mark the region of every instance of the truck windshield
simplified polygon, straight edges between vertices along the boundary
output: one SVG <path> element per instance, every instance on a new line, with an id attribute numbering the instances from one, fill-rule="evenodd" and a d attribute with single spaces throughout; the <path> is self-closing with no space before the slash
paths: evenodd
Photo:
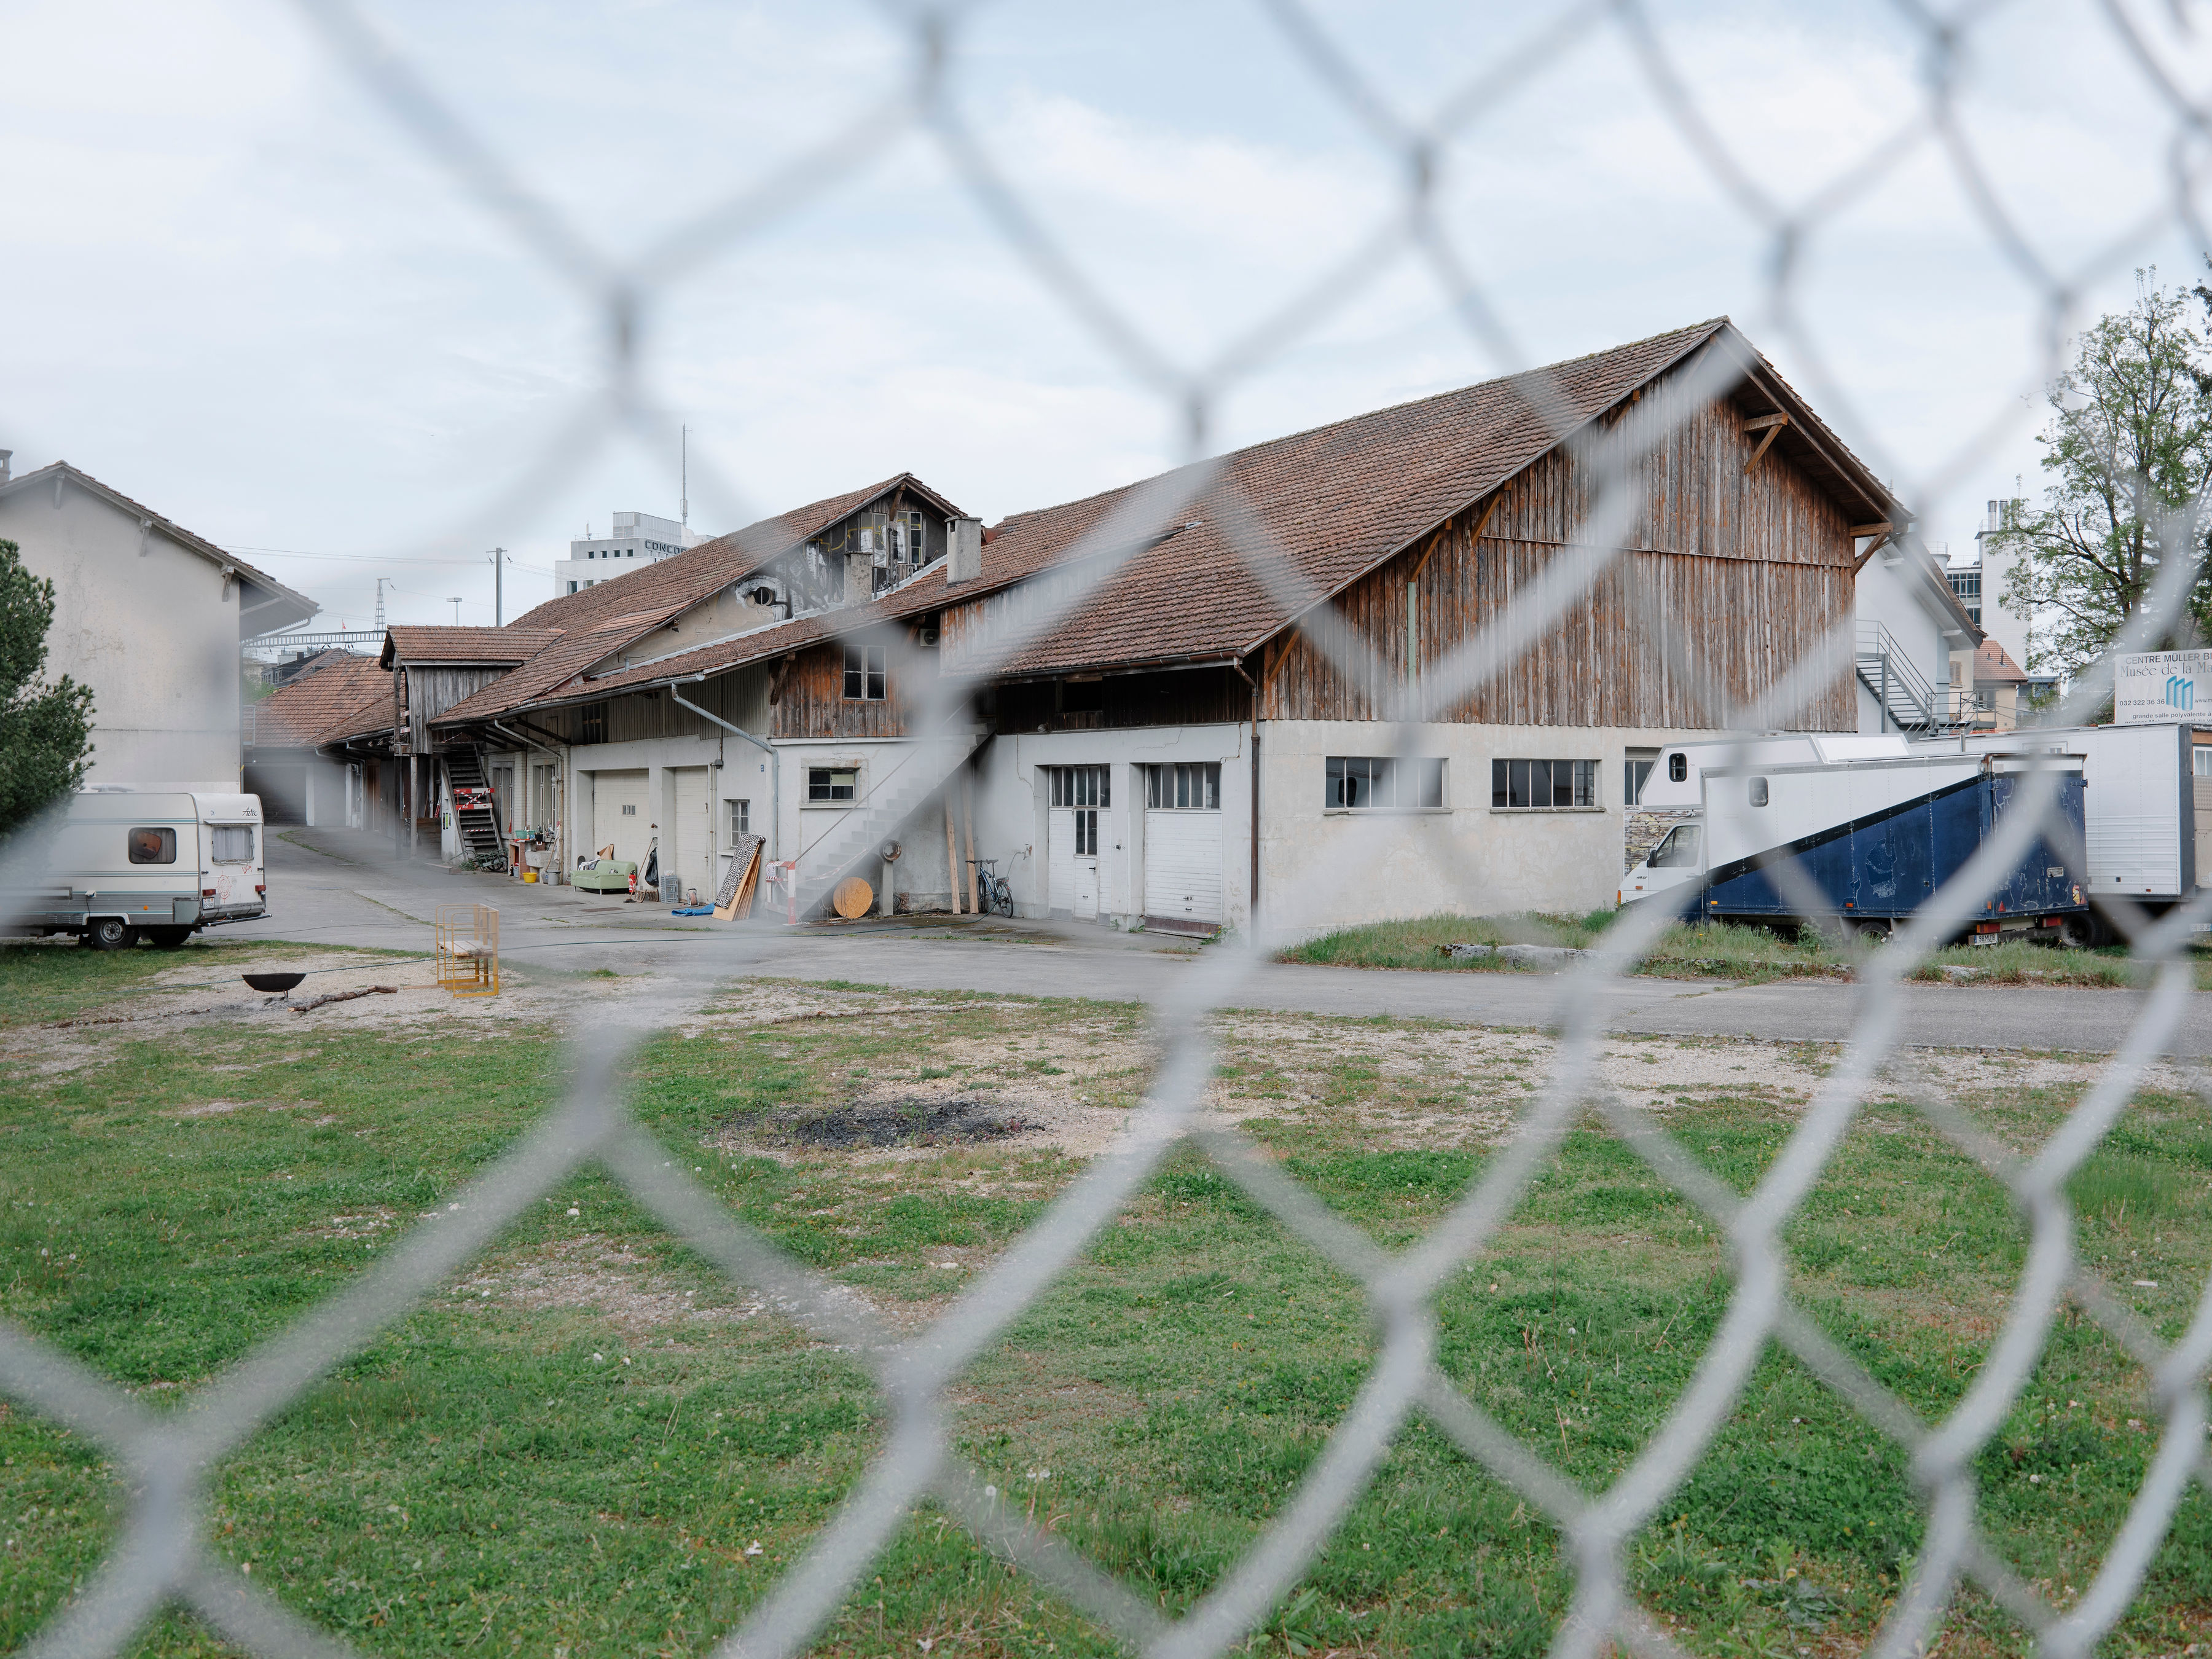
<path id="1" fill-rule="evenodd" d="M 1698 860 L 1700 826 L 1683 823 L 1672 830 L 1654 849 L 1648 860 L 1649 866 L 1653 868 L 1693 867 Z"/>

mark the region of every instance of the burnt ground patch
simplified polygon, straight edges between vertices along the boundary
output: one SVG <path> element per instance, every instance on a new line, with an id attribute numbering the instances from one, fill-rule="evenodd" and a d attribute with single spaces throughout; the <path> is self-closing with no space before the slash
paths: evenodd
<path id="1" fill-rule="evenodd" d="M 1044 1127 L 1003 1107 L 978 1101 L 957 1099 L 880 1103 L 793 1109 L 764 1114 L 747 1127 L 751 1138 L 775 1144 L 823 1150 L 961 1145 L 992 1142 L 1042 1132 Z"/>

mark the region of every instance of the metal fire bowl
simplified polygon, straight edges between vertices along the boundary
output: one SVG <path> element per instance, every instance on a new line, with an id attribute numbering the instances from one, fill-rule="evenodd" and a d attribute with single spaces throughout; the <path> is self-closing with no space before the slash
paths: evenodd
<path id="1" fill-rule="evenodd" d="M 298 972 L 276 972 L 272 973 L 251 973 L 242 975 L 245 982 L 251 988 L 258 991 L 277 994 L 287 993 L 302 982 L 307 975 Z"/>

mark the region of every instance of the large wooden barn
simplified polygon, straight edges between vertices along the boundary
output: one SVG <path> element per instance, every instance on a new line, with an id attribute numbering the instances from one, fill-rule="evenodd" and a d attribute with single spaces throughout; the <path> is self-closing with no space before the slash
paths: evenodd
<path id="1" fill-rule="evenodd" d="M 1169 927 L 1261 927 L 1272 935 L 1425 911 L 1583 910 L 1613 900 L 1642 770 L 1662 746 L 1743 720 L 1772 730 L 1851 731 L 1857 719 L 1848 627 L 1859 551 L 1903 522 L 1897 503 L 1725 319 L 1256 445 L 1223 458 L 1200 489 L 1177 474 L 1008 519 L 988 531 L 908 477 L 803 508 L 530 614 L 516 626 L 551 634 L 532 660 L 427 718 L 429 745 L 479 750 L 508 823 L 546 830 L 559 868 L 599 844 L 638 857 L 652 840 L 690 887 L 714 887 L 732 836 L 757 830 L 813 895 L 854 870 L 915 908 L 964 900 L 969 857 L 995 858 L 1024 911 Z M 842 595 L 798 604 L 756 574 L 820 545 L 893 496 L 926 501 L 935 515 L 921 564 L 845 576 Z M 943 691 L 965 695 L 952 787 L 915 757 L 917 711 L 944 706 Z M 873 854 L 889 839 L 904 854 L 888 872 Z"/>

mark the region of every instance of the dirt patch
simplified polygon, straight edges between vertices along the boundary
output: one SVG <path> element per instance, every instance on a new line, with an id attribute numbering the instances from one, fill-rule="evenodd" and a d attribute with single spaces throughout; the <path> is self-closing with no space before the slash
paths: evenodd
<path id="1" fill-rule="evenodd" d="M 747 1125 L 755 1135 L 779 1145 L 816 1150 L 845 1151 L 899 1146 L 928 1147 L 997 1142 L 1043 1133 L 1045 1126 L 992 1103 L 973 1099 L 871 1102 L 823 1109 L 799 1109 L 764 1115 Z"/>

